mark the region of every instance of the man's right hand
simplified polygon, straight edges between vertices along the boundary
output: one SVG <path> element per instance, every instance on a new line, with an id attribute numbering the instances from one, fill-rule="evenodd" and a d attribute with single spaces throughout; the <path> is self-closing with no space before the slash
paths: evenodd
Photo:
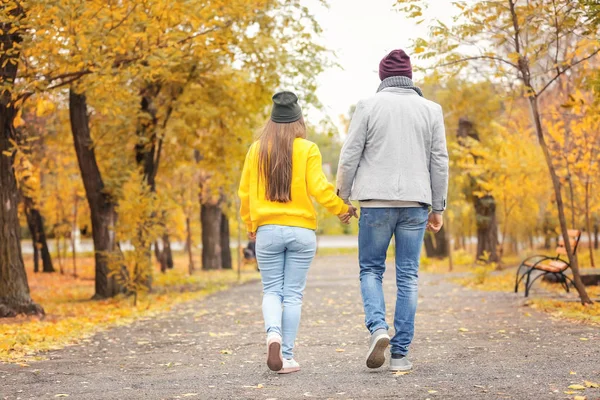
<path id="1" fill-rule="evenodd" d="M 439 232 L 443 225 L 443 218 L 442 214 L 432 212 L 429 215 L 428 221 L 426 229 L 430 232 L 436 233 Z"/>

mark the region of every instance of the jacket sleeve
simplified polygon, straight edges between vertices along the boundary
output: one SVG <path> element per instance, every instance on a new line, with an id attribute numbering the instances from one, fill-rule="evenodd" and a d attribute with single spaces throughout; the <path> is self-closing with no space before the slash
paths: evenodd
<path id="1" fill-rule="evenodd" d="M 432 208 L 434 212 L 442 213 L 445 209 L 447 204 L 447 196 L 449 172 L 448 160 L 449 161 L 447 149 L 444 122 L 441 106 L 437 117 L 433 126 L 432 141 L 430 160 L 430 171 L 432 195 Z"/>
<path id="2" fill-rule="evenodd" d="M 349 199 L 358 166 L 363 153 L 367 137 L 368 125 L 368 114 L 363 101 L 358 101 L 349 129 L 347 138 L 342 148 L 338 167 L 337 182 L 337 192 L 340 197 L 345 200 Z"/>
<path id="3" fill-rule="evenodd" d="M 249 194 L 250 186 L 250 161 L 252 150 L 252 146 L 246 156 L 242 173 L 239 187 L 238 191 L 238 195 L 240 199 L 240 215 L 242 220 L 245 224 L 248 232 L 252 232 L 252 226 L 250 212 L 250 198 Z"/>
<path id="4" fill-rule="evenodd" d="M 349 208 L 340 197 L 337 196 L 333 185 L 329 183 L 322 169 L 322 157 L 317 145 L 313 144 L 310 148 L 307 163 L 307 186 L 309 194 L 320 204 L 333 214 L 338 215 L 347 213 Z"/>

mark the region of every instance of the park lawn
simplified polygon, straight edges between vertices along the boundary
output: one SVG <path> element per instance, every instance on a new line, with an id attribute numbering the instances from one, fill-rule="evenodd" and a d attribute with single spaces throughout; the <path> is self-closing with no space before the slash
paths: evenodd
<path id="1" fill-rule="evenodd" d="M 254 265 L 243 266 L 239 281 L 236 270 L 210 271 L 196 271 L 191 277 L 187 272 L 187 257 L 183 255 L 175 255 L 175 268 L 164 274 L 156 271 L 154 275 L 153 292 L 140 296 L 137 306 L 133 306 L 132 298 L 123 296 L 111 299 L 99 301 L 90 300 L 94 292 L 94 281 L 93 277 L 94 265 L 92 256 L 78 259 L 78 278 L 73 278 L 70 263 L 66 261 L 65 274 L 56 273 L 48 274 L 40 273 L 34 274 L 31 257 L 25 258 L 32 298 L 44 307 L 46 314 L 44 318 L 21 316 L 4 320 L 0 326 L 0 362 L 12 362 L 27 366 L 27 362 L 42 359 L 45 351 L 59 349 L 72 344 L 80 343 L 99 331 L 128 324 L 142 318 L 151 318 L 171 309 L 176 304 L 200 298 L 233 285 L 259 278 Z"/>

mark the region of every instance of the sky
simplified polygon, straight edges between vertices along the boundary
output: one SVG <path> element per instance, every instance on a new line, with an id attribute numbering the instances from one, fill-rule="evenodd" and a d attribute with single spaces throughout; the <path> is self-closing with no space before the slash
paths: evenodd
<path id="1" fill-rule="evenodd" d="M 375 93 L 380 81 L 378 74 L 378 66 L 381 59 L 392 50 L 399 48 L 409 48 L 413 39 L 427 36 L 427 24 L 417 26 L 394 8 L 395 0 L 329 0 L 329 9 L 320 6 L 316 0 L 310 0 L 306 2 L 324 30 L 321 42 L 336 54 L 336 61 L 342 67 L 328 70 L 319 76 L 317 94 L 324 107 L 324 111 L 340 129 L 339 116 L 347 113 L 350 107 L 359 100 Z M 431 0 L 432 7 L 429 8 L 427 17 L 439 17 L 446 19 L 453 10 L 450 0 Z M 418 86 L 419 75 L 413 77 Z M 412 57 L 413 65 L 419 61 Z"/>

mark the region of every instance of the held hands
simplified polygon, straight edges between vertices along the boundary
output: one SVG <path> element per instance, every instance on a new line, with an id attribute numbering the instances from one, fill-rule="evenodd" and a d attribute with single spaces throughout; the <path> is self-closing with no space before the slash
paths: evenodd
<path id="1" fill-rule="evenodd" d="M 435 233 L 439 232 L 443 225 L 443 218 L 442 214 L 434 213 L 433 212 L 429 214 L 428 222 L 426 227 L 427 231 Z"/>
<path id="2" fill-rule="evenodd" d="M 346 201 L 346 204 L 348 204 L 349 208 L 347 213 L 338 215 L 338 217 L 342 223 L 347 224 L 349 224 L 352 217 L 358 218 L 358 216 L 357 209 L 348 201 Z"/>
<path id="3" fill-rule="evenodd" d="M 248 239 L 251 240 L 255 241 L 256 239 L 256 232 L 248 232 Z"/>

